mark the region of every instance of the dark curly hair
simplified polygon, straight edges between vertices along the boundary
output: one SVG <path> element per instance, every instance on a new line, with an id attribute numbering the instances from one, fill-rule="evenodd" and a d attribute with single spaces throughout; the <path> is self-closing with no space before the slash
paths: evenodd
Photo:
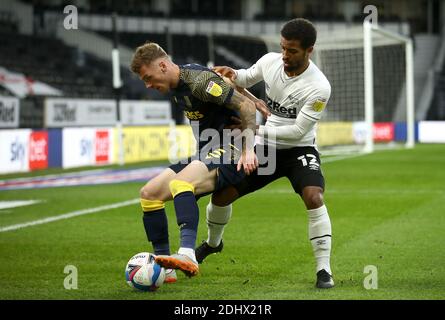
<path id="1" fill-rule="evenodd" d="M 313 24 L 308 20 L 301 18 L 296 18 L 285 23 L 281 30 L 281 36 L 287 40 L 299 40 L 302 48 L 306 49 L 314 45 L 317 37 L 317 32 Z"/>

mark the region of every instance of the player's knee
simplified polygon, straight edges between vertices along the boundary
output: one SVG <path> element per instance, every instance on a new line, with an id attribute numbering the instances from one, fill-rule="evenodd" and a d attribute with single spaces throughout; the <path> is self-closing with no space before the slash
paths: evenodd
<path id="1" fill-rule="evenodd" d="M 212 197 L 212 201 L 211 199 L 212 204 L 213 204 L 220 207 L 224 207 L 230 204 L 232 202 L 227 201 L 227 199 L 225 199 L 224 195 L 223 195 L 220 193 L 216 194 L 213 194 Z"/>
<path id="2" fill-rule="evenodd" d="M 203 162 L 202 162 L 198 160 L 194 160 L 188 165 L 197 166 L 195 165 L 200 165 L 200 166 L 204 165 Z"/>
<path id="3" fill-rule="evenodd" d="M 173 198 L 179 194 L 185 192 L 190 192 L 195 193 L 195 188 L 193 184 L 183 180 L 177 179 L 173 179 L 169 184 L 169 188 Z"/>
<path id="4" fill-rule="evenodd" d="M 144 187 L 140 189 L 140 202 L 142 210 L 146 213 L 156 211 L 164 208 L 165 207 L 165 203 L 164 201 L 166 200 L 158 190 L 149 186 L 144 186 Z"/>
<path id="5" fill-rule="evenodd" d="M 142 199 L 146 199 L 147 195 L 147 191 L 146 193 L 145 187 L 143 187 L 141 188 L 139 194 L 140 192 L 140 198 Z"/>
<path id="6" fill-rule="evenodd" d="M 152 200 L 160 199 L 160 195 L 161 196 L 158 191 L 154 188 L 146 185 L 140 189 L 140 197 L 141 199 Z"/>
<path id="7" fill-rule="evenodd" d="M 324 205 L 323 198 L 323 194 L 321 191 L 317 190 L 312 190 L 309 192 L 305 192 L 303 196 L 303 199 L 305 203 L 307 209 L 316 209 Z"/>
<path id="8" fill-rule="evenodd" d="M 235 201 L 239 196 L 237 191 L 234 187 L 230 186 L 231 187 L 227 187 L 224 189 L 219 191 L 212 194 L 212 200 L 211 198 L 212 204 L 213 204 L 220 207 L 224 207 L 229 205 Z"/>

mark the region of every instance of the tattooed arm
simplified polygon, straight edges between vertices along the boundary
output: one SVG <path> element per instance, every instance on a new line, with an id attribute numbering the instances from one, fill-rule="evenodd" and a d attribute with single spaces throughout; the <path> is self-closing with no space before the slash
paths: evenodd
<path id="1" fill-rule="evenodd" d="M 238 171 L 242 166 L 246 174 L 249 174 L 255 170 L 258 166 L 258 161 L 254 152 L 254 144 L 256 125 L 256 111 L 255 104 L 249 99 L 234 89 L 234 92 L 229 102 L 226 106 L 231 109 L 238 111 L 240 113 L 243 144 L 243 149 L 242 156 L 238 164 Z"/>
<path id="2" fill-rule="evenodd" d="M 249 99 L 254 102 L 256 108 L 262 115 L 266 120 L 271 114 L 267 106 L 264 101 L 258 98 L 245 88 L 240 87 L 235 84 L 232 79 L 221 74 L 221 76 L 225 82 L 232 86 L 233 88 L 245 96 Z M 227 68 L 229 67 L 224 67 Z"/>
<path id="3" fill-rule="evenodd" d="M 250 129 L 254 134 L 256 127 L 256 111 L 255 104 L 249 99 L 237 91 L 235 90 L 229 102 L 226 106 L 231 109 L 238 111 L 240 114 L 241 122 L 242 126 L 242 130 Z"/>

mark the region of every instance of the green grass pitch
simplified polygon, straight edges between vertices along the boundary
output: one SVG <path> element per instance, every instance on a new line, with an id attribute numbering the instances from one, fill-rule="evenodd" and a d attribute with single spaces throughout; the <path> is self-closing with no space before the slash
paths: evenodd
<path id="1" fill-rule="evenodd" d="M 129 299 L 162 300 L 202 299 L 207 300 L 240 299 L 272 300 L 277 299 L 445 299 L 445 253 L 443 236 L 445 228 L 445 145 L 418 145 L 414 150 L 379 151 L 372 154 L 335 161 L 326 160 L 323 166 L 327 186 L 325 197 L 333 227 L 332 266 L 336 287 L 329 290 L 315 289 L 314 263 L 311 246 L 307 238 L 307 215 L 302 202 L 293 192 L 287 180 L 282 179 L 234 203 L 233 217 L 225 232 L 225 248 L 222 254 L 210 256 L 201 266 L 199 276 L 190 279 L 181 274 L 177 283 L 163 286 L 155 293 L 136 292 L 125 284 L 124 269 L 127 261 L 134 253 L 151 250 L 144 233 L 139 205 L 135 204 L 58 221 L 0 233 L 0 299 Z M 137 198 L 142 183 L 121 184 L 10 191 L 0 191 L 0 201 L 33 199 L 44 200 L 39 204 L 0 211 L 0 228 L 79 210 L 91 208 Z M 71 290 L 64 289 L 64 267 L 74 265 L 78 271 L 78 288 Z M 166 205 L 169 220 L 170 236 L 173 251 L 178 249 L 178 233 L 172 203 Z M 366 266 L 375 266 L 377 270 L 378 289 L 366 289 L 363 284 L 368 274 L 363 272 Z M 208 197 L 199 200 L 200 220 L 198 243 L 206 238 L 205 207 L 208 201 Z"/>

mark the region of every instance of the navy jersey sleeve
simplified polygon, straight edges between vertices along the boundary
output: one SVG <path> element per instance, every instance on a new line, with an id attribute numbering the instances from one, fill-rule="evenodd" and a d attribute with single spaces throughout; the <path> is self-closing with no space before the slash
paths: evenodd
<path id="1" fill-rule="evenodd" d="M 191 86 L 192 94 L 201 101 L 213 103 L 219 105 L 223 105 L 228 104 L 235 90 L 220 77 L 216 74 L 210 71 L 201 71 L 197 76 Z"/>

